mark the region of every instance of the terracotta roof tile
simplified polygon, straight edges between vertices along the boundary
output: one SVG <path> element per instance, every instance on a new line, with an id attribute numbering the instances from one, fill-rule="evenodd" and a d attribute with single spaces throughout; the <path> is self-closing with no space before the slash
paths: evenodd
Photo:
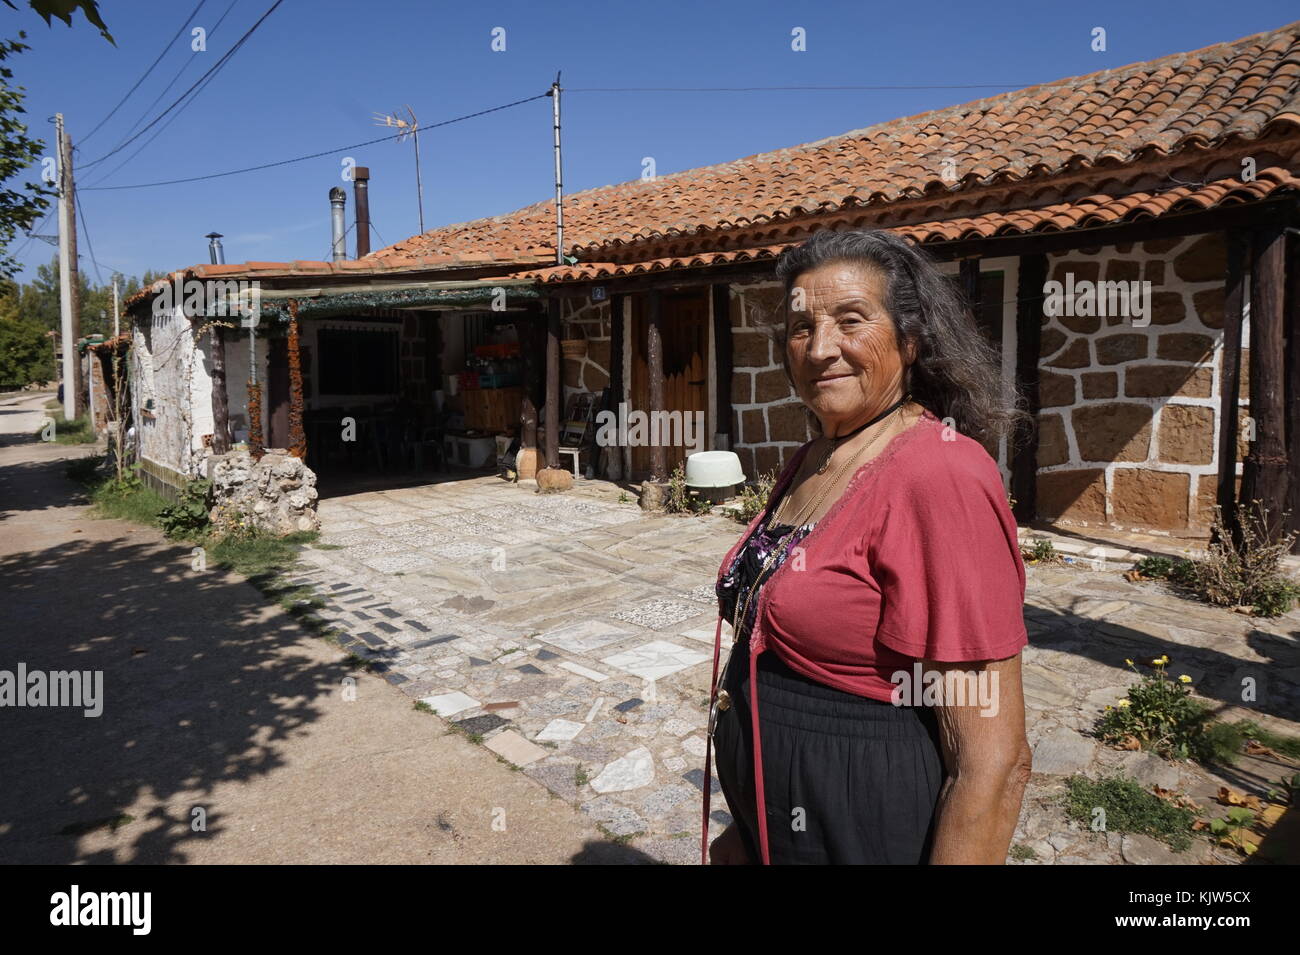
<path id="1" fill-rule="evenodd" d="M 672 238 L 929 195 L 951 196 L 996 183 L 1048 178 L 1067 171 L 1176 153 L 1191 146 L 1212 147 L 1234 138 L 1253 140 L 1284 126 L 1300 127 L 1300 22 L 1277 30 L 1195 51 L 1052 83 L 872 126 L 815 142 L 645 181 L 640 180 L 579 192 L 565 198 L 566 252 L 597 258 L 623 245 L 663 237 Z M 547 201 L 504 215 L 439 228 L 373 253 L 366 260 L 396 264 L 425 260 L 465 260 L 471 253 L 507 263 L 554 249 L 554 202 Z M 955 164 L 956 182 L 943 180 L 943 161 Z"/>
<path id="2" fill-rule="evenodd" d="M 1205 210 L 1224 204 L 1257 201 L 1285 189 L 1300 193 L 1300 177 L 1285 168 L 1272 167 L 1259 171 L 1255 181 L 1246 183 L 1236 178 L 1226 178 L 1207 183 L 1184 184 L 1159 192 L 1138 192 L 1116 197 L 1104 193 L 1036 208 L 950 218 L 888 228 L 921 244 L 1021 234 L 1043 233 L 1137 221 L 1181 211 Z M 600 280 L 666 270 L 699 267 L 775 257 L 800 240 L 796 238 L 786 242 L 685 256 L 663 257 L 632 263 L 591 262 L 523 271 L 515 277 L 536 279 L 546 283 Z"/>

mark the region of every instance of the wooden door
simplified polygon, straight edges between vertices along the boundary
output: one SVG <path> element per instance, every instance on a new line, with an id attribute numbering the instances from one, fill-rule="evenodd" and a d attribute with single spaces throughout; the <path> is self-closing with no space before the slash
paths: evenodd
<path id="1" fill-rule="evenodd" d="M 707 419 L 707 378 L 709 307 L 707 291 L 684 293 L 663 293 L 661 300 L 661 320 L 664 374 L 664 411 L 681 411 L 685 428 L 685 416 L 699 412 Z M 632 325 L 633 335 L 629 411 L 650 412 L 649 387 L 646 359 L 648 304 L 645 294 L 634 297 Z M 631 448 L 632 479 L 637 480 L 648 476 L 651 464 L 651 448 L 644 445 Z M 665 449 L 668 474 L 684 460 L 689 450 L 678 440 Z M 697 449 L 707 448 L 709 425 L 706 419 L 702 433 L 698 429 L 688 433 L 701 442 Z"/>

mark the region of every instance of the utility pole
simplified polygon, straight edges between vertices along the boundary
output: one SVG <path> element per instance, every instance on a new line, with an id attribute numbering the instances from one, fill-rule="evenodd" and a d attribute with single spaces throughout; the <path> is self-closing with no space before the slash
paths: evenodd
<path id="1" fill-rule="evenodd" d="M 557 265 L 565 265 L 563 235 L 563 215 L 562 200 L 563 192 L 562 179 L 560 107 L 560 73 L 558 73 L 549 93 L 553 100 L 553 121 L 556 199 L 556 224 L 557 244 L 556 249 Z"/>
<path id="2" fill-rule="evenodd" d="M 116 339 L 120 334 L 119 301 L 119 275 L 115 272 L 112 277 L 113 310 L 114 326 L 113 337 Z"/>
<path id="3" fill-rule="evenodd" d="M 80 370 L 75 353 L 75 345 L 80 336 L 79 301 L 75 223 L 75 205 L 70 141 L 64 129 L 63 115 L 59 113 L 56 117 L 59 187 L 58 214 L 59 238 L 60 302 L 63 351 L 62 362 L 64 393 L 63 402 L 65 419 L 70 421 L 77 417 L 80 388 Z"/>

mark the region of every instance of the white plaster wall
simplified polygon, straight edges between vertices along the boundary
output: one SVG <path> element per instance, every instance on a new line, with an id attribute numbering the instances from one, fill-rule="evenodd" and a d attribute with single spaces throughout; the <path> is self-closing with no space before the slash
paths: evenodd
<path id="1" fill-rule="evenodd" d="M 195 362 L 195 352 L 189 322 L 179 306 L 161 316 L 150 312 L 135 321 L 133 359 L 137 366 L 136 421 L 140 455 L 143 459 L 185 474 L 194 474 L 190 449 L 193 432 L 191 379 Z M 145 406 L 151 398 L 153 402 L 152 418 L 146 417 Z"/>

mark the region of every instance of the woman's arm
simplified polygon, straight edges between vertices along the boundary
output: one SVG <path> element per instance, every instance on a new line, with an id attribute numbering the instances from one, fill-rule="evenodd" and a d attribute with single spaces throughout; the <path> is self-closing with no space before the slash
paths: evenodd
<path id="1" fill-rule="evenodd" d="M 1003 660 L 952 663 L 924 660 L 924 673 L 938 672 L 944 678 L 945 693 L 937 711 L 942 753 L 948 776 L 939 797 L 930 864 L 1004 864 L 1019 816 L 1024 792 L 1031 770 L 1031 753 L 1026 738 L 1020 655 Z M 964 692 L 946 692 L 950 688 Z"/>

